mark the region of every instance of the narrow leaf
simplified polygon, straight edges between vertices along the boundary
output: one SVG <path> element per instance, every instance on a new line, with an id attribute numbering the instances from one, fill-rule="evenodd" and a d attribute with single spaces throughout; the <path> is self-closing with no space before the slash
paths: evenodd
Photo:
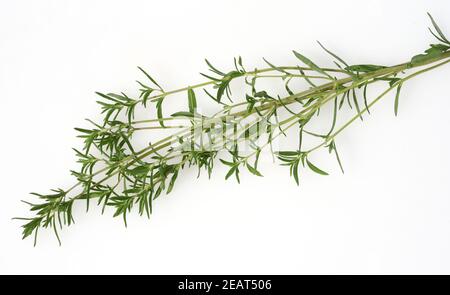
<path id="1" fill-rule="evenodd" d="M 376 71 L 387 67 L 384 66 L 368 64 L 361 64 L 359 65 L 354 65 L 346 67 L 345 69 L 350 71 L 361 72 L 366 73 Z"/>
<path id="2" fill-rule="evenodd" d="M 309 168 L 313 171 L 321 175 L 328 175 L 328 173 L 322 170 L 313 164 L 307 159 L 306 158 L 306 162 Z"/>
<path id="3" fill-rule="evenodd" d="M 315 71 L 323 74 L 328 77 L 332 79 L 332 77 L 318 66 L 309 59 L 306 57 L 295 51 L 293 51 L 295 56 L 301 61 L 309 67 Z"/>
<path id="4" fill-rule="evenodd" d="M 190 87 L 188 90 L 188 100 L 189 112 L 194 114 L 197 107 L 196 97 L 194 92 Z"/>
<path id="5" fill-rule="evenodd" d="M 298 186 L 299 184 L 299 178 L 298 171 L 299 161 L 296 161 L 292 166 L 292 168 L 291 166 L 293 176 L 295 181 Z"/>
<path id="6" fill-rule="evenodd" d="M 283 73 L 290 75 L 290 73 L 286 71 L 285 70 L 278 67 L 274 65 L 268 61 L 264 58 L 263 57 L 264 62 L 266 62 L 269 66 L 270 67 L 275 70 L 280 72 Z"/>
<path id="7" fill-rule="evenodd" d="M 450 42 L 445 36 L 433 18 L 430 13 L 427 13 L 437 33 L 438 33 L 442 40 L 440 41 L 443 41 L 448 44 L 450 44 Z"/>
<path id="8" fill-rule="evenodd" d="M 163 104 L 164 96 L 163 96 L 159 98 L 158 99 L 156 104 L 157 112 L 157 116 L 159 120 L 159 125 L 160 123 L 161 127 L 165 128 L 163 117 L 162 102 Z"/>
<path id="9" fill-rule="evenodd" d="M 138 67 L 139 70 L 144 73 L 145 76 L 154 84 L 162 91 L 162 88 L 150 75 L 140 67 Z"/>
<path id="10" fill-rule="evenodd" d="M 190 112 L 186 112 L 180 111 L 182 112 L 177 112 L 173 114 L 170 115 L 173 117 L 188 117 L 190 118 L 195 116 L 195 114 Z"/>
<path id="11" fill-rule="evenodd" d="M 347 67 L 348 67 L 348 64 L 341 58 L 326 48 L 318 41 L 317 42 L 323 50 L 324 50 L 333 57 Z"/>
<path id="12" fill-rule="evenodd" d="M 398 84 L 395 98 L 394 107 L 394 111 L 396 117 L 398 113 L 399 98 L 402 85 L 402 83 L 400 83 L 401 84 Z"/>
<path id="13" fill-rule="evenodd" d="M 205 60 L 205 61 L 210 68 L 211 71 L 219 75 L 224 76 L 225 76 L 225 73 L 222 72 L 217 69 L 206 59 Z"/>
<path id="14" fill-rule="evenodd" d="M 256 169 L 247 163 L 246 166 L 248 168 L 249 172 L 250 172 L 255 175 L 258 176 L 262 177 L 263 175 Z"/>

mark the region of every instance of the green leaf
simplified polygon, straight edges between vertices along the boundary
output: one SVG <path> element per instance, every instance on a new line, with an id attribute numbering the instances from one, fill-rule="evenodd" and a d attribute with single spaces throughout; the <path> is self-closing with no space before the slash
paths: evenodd
<path id="1" fill-rule="evenodd" d="M 261 150 L 262 149 L 258 148 L 255 155 L 254 168 L 257 169 L 258 165 L 259 158 L 260 156 Z"/>
<path id="2" fill-rule="evenodd" d="M 225 105 L 225 104 L 217 100 L 218 99 L 211 94 L 205 89 L 203 89 L 206 94 L 212 99 L 216 102 L 220 104 Z"/>
<path id="3" fill-rule="evenodd" d="M 344 171 L 342 163 L 340 159 L 339 153 L 338 153 L 336 145 L 334 140 L 332 140 L 328 146 L 329 150 L 329 154 L 330 153 L 334 151 L 336 158 L 336 159 L 338 163 L 342 173 L 344 174 Z"/>
<path id="4" fill-rule="evenodd" d="M 31 219 L 31 221 L 27 223 L 22 226 L 23 230 L 23 239 L 24 239 L 30 235 L 35 231 L 37 231 L 41 224 L 42 218 L 33 218 L 35 219 Z"/>
<path id="5" fill-rule="evenodd" d="M 357 65 L 354 65 L 346 67 L 345 69 L 350 71 L 367 73 L 370 72 L 376 71 L 381 69 L 386 68 L 385 66 L 368 64 L 361 64 Z"/>
<path id="6" fill-rule="evenodd" d="M 169 194 L 172 190 L 178 175 L 178 171 L 180 170 L 175 170 L 171 179 L 167 190 L 167 194 Z"/>
<path id="7" fill-rule="evenodd" d="M 394 111 L 396 117 L 398 113 L 399 98 L 402 85 L 402 83 L 400 83 L 401 84 L 398 84 L 395 98 L 394 107 Z"/>
<path id="8" fill-rule="evenodd" d="M 182 111 L 181 112 L 177 112 L 173 114 L 170 115 L 173 117 L 187 117 L 192 118 L 196 115 L 194 113 Z"/>
<path id="9" fill-rule="evenodd" d="M 348 64 L 341 58 L 326 48 L 318 41 L 317 42 L 324 51 L 325 51 L 333 57 L 338 61 L 342 63 L 343 65 L 348 67 Z"/>
<path id="10" fill-rule="evenodd" d="M 299 154 L 299 152 L 297 151 L 280 151 L 276 152 L 278 155 L 285 156 L 298 156 Z"/>
<path id="11" fill-rule="evenodd" d="M 256 92 L 254 95 L 255 97 L 262 98 L 273 98 L 269 95 L 268 95 L 266 91 L 259 91 L 260 92 Z"/>
<path id="12" fill-rule="evenodd" d="M 275 70 L 280 72 L 283 73 L 290 75 L 290 73 L 286 71 L 285 70 L 278 67 L 274 65 L 268 61 L 264 58 L 263 57 L 264 62 L 266 62 L 269 66 L 270 67 Z"/>
<path id="13" fill-rule="evenodd" d="M 357 115 L 358 113 L 361 120 L 362 122 L 363 120 L 363 119 L 359 105 L 356 94 L 355 89 L 352 89 L 352 93 L 353 101 L 356 109 Z"/>
<path id="14" fill-rule="evenodd" d="M 237 165 L 233 166 L 232 167 L 228 172 L 225 177 L 226 180 L 236 172 L 238 167 L 237 166 Z"/>
<path id="15" fill-rule="evenodd" d="M 390 78 L 389 81 L 389 86 L 391 87 L 396 83 L 402 79 L 399 78 Z"/>
<path id="16" fill-rule="evenodd" d="M 129 194 L 135 194 L 142 191 L 142 189 L 140 188 L 129 188 L 131 189 L 124 190 L 123 193 L 128 195 Z"/>
<path id="17" fill-rule="evenodd" d="M 328 173 L 322 170 L 313 164 L 306 158 L 306 162 L 309 168 L 313 171 L 321 175 L 328 175 Z"/>
<path id="18" fill-rule="evenodd" d="M 299 162 L 298 160 L 294 162 L 294 165 L 293 163 L 291 170 L 292 168 L 292 173 L 295 181 L 298 186 L 299 184 L 299 177 L 298 172 Z"/>
<path id="19" fill-rule="evenodd" d="M 246 166 L 249 171 L 250 172 L 255 175 L 258 176 L 262 177 L 263 176 L 258 170 L 247 163 L 246 162 Z"/>
<path id="20" fill-rule="evenodd" d="M 100 92 L 94 92 L 98 95 L 106 99 L 114 102 L 121 103 L 120 100 L 119 100 L 108 95 L 104 94 Z"/>
<path id="21" fill-rule="evenodd" d="M 217 94 L 217 101 L 220 102 L 222 97 L 224 94 L 229 92 L 229 88 L 228 88 L 230 83 L 233 79 L 241 76 L 245 74 L 237 71 L 232 71 L 228 73 L 222 78 L 221 82 L 218 87 Z"/>
<path id="22" fill-rule="evenodd" d="M 87 134 L 91 134 L 95 131 L 86 129 L 75 127 L 74 129 L 79 132 Z"/>
<path id="23" fill-rule="evenodd" d="M 228 166 L 233 167 L 235 164 L 231 162 L 221 159 L 219 159 L 223 164 Z"/>
<path id="24" fill-rule="evenodd" d="M 229 82 L 222 82 L 219 86 L 218 90 L 217 91 L 217 101 L 220 102 L 223 95 L 224 94 Z"/>
<path id="25" fill-rule="evenodd" d="M 194 92 L 190 87 L 188 90 L 188 100 L 189 112 L 191 113 L 195 113 L 197 106 L 196 97 Z"/>
<path id="26" fill-rule="evenodd" d="M 154 84 L 162 91 L 162 88 L 150 75 L 140 67 L 138 67 L 139 70 L 144 73 L 145 76 Z"/>
<path id="27" fill-rule="evenodd" d="M 440 41 L 444 43 L 450 44 L 450 42 L 445 36 L 442 31 L 437 24 L 433 18 L 430 13 L 427 13 L 436 31 L 440 37 L 440 38 L 433 33 L 430 28 L 431 33 Z"/>
<path id="28" fill-rule="evenodd" d="M 160 126 L 164 128 L 167 127 L 164 125 L 163 114 L 162 105 L 164 98 L 164 96 L 158 98 L 156 105 L 157 111 L 157 118 L 158 116 Z"/>
<path id="29" fill-rule="evenodd" d="M 201 73 L 199 74 L 205 77 L 210 80 L 214 81 L 219 82 L 222 80 L 214 77 L 212 77 L 203 73 Z"/>
<path id="30" fill-rule="evenodd" d="M 328 137 L 333 131 L 335 127 L 337 118 L 338 102 L 338 97 L 336 96 L 334 100 L 333 115 L 332 123 L 330 129 L 326 135 L 325 137 Z M 366 102 L 365 96 L 364 94 L 364 98 Z M 302 127 L 301 130 L 303 129 Z"/>
<path id="31" fill-rule="evenodd" d="M 205 61 L 209 67 L 211 71 L 221 76 L 225 76 L 226 74 L 222 72 L 217 69 L 206 59 L 205 60 Z"/>
<path id="32" fill-rule="evenodd" d="M 293 51 L 294 55 L 301 61 L 309 67 L 317 72 L 321 73 L 328 77 L 332 79 L 332 77 L 318 66 L 309 59 L 306 57 L 295 51 Z"/>
<path id="33" fill-rule="evenodd" d="M 142 176 L 147 175 L 150 170 L 150 167 L 147 165 L 140 165 L 142 166 L 138 166 L 132 169 L 127 171 L 130 174 L 136 176 Z"/>
<path id="34" fill-rule="evenodd" d="M 110 97 L 114 98 L 121 101 L 126 102 L 127 102 L 132 100 L 124 94 L 123 95 L 119 95 L 114 93 L 108 93 L 107 95 Z"/>
<path id="35" fill-rule="evenodd" d="M 450 46 L 445 45 L 441 44 L 431 44 L 429 49 L 425 50 L 425 54 L 420 54 L 415 56 L 411 59 L 410 64 L 411 66 L 422 65 L 420 64 L 425 63 L 428 61 L 439 57 L 445 52 L 450 49 Z"/>

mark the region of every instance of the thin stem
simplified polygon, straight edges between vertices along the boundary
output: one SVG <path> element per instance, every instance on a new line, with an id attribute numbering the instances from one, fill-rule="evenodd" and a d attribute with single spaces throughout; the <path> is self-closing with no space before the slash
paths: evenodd
<path id="1" fill-rule="evenodd" d="M 216 81 L 209 81 L 197 84 L 162 93 L 157 95 L 151 96 L 148 99 L 153 102 L 157 101 L 159 98 L 164 97 L 189 90 L 190 89 L 201 88 L 210 85 L 216 84 Z M 270 68 L 261 69 L 245 73 L 244 76 L 253 76 L 259 73 L 271 72 L 272 71 L 277 71 L 276 69 Z M 310 71 L 314 71 L 313 69 L 305 67 L 282 66 L 277 68 L 284 70 L 297 70 Z M 345 73 L 344 70 L 328 68 L 323 68 L 324 71 L 341 73 Z M 142 99 L 138 101 L 143 101 Z"/>
<path id="2" fill-rule="evenodd" d="M 313 148 L 308 151 L 307 153 L 314 151 L 331 141 L 346 128 L 352 123 L 356 120 L 370 108 L 383 98 L 387 94 L 394 89 L 405 82 L 421 74 L 441 66 L 450 62 L 450 59 L 440 63 L 422 70 L 416 72 L 396 82 L 391 86 L 384 91 L 377 97 L 366 107 L 354 116 L 337 130 L 331 135 L 327 137 L 325 141 Z"/>
<path id="3" fill-rule="evenodd" d="M 137 131 L 141 130 L 145 130 L 162 129 L 174 129 L 185 128 L 189 126 L 180 125 L 176 125 L 178 126 L 164 126 L 166 127 L 159 126 L 141 127 L 137 128 L 133 128 L 133 130 Z"/>

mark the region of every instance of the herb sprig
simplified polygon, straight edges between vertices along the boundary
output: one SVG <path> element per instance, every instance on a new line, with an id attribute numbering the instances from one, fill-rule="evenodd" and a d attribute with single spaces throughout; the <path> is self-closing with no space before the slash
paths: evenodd
<path id="1" fill-rule="evenodd" d="M 197 166 L 199 176 L 203 170 L 211 177 L 215 164 L 220 163 L 228 168 L 225 179 L 234 178 L 240 183 L 240 173 L 246 172 L 261 177 L 258 165 L 261 151 L 268 148 L 283 166 L 288 166 L 290 173 L 296 184 L 300 183 L 302 170 L 307 169 L 320 175 L 329 175 L 326 171 L 311 161 L 310 155 L 322 147 L 335 156 L 342 172 L 344 172 L 336 144 L 336 137 L 355 120 L 363 120 L 373 106 L 390 92 L 395 92 L 394 115 L 398 114 L 400 93 L 404 84 L 414 77 L 450 62 L 450 43 L 430 14 L 432 27 L 430 31 L 438 42 L 405 63 L 393 66 L 366 64 L 350 65 L 319 42 L 319 45 L 333 60 L 336 68 L 323 68 L 298 51 L 292 51 L 300 64 L 289 66 L 280 66 L 263 59 L 268 67 L 248 70 L 240 57 L 234 59 L 234 68 L 227 71 L 220 70 L 207 60 L 208 72 L 201 74 L 207 81 L 167 92 L 145 69 L 139 68 L 146 81 L 137 81 L 140 94 L 136 97 L 122 93 L 97 93 L 103 119 L 98 123 L 88 120 L 92 124 L 92 128 L 75 128 L 84 143 L 83 149 L 73 149 L 81 169 L 71 172 L 77 182 L 68 189 L 57 188 L 46 194 L 31 193 L 39 199 L 35 202 L 24 201 L 34 215 L 27 218 L 16 218 L 25 221 L 23 225 L 23 238 L 34 236 L 35 245 L 40 228 L 51 228 L 60 244 L 60 230 L 74 222 L 73 207 L 79 201 L 85 201 L 87 211 L 92 201 L 102 208 L 102 214 L 108 207 L 114 211 L 113 216 L 121 216 L 126 226 L 128 214 L 135 208 L 140 215 L 151 216 L 155 199 L 171 192 L 185 166 Z M 280 136 L 288 136 L 288 129 L 295 129 L 298 136 L 298 150 L 273 150 L 274 140 Z M 313 131 L 314 118 L 321 115 L 320 110 L 328 104 L 332 105 L 332 118 L 328 130 L 322 134 Z M 174 95 L 185 93 L 188 108 L 167 116 L 163 108 L 165 101 Z M 133 139 L 140 132 L 153 130 L 167 131 L 168 135 L 140 149 Z M 199 114 L 197 98 L 202 93 L 211 98 L 220 109 L 213 115 Z M 260 87 L 260 80 L 273 79 L 282 82 L 286 93 L 277 93 Z M 135 119 L 137 108 L 156 108 L 156 118 Z M 367 89 L 374 83 L 381 84 L 386 83 L 386 89 L 369 101 Z M 338 118 L 346 105 L 354 112 L 354 116 L 342 125 L 337 127 Z M 247 89 L 245 95 L 233 95 L 231 83 L 244 83 Z M 305 144 L 305 137 L 313 137 L 321 140 L 317 145 L 307 148 Z M 305 82 L 308 88 L 302 91 L 293 90 L 295 84 Z"/>

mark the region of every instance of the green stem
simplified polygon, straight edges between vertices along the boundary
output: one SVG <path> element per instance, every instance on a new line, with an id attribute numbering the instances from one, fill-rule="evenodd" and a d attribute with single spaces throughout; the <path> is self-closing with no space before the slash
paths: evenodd
<path id="1" fill-rule="evenodd" d="M 352 123 L 356 120 L 369 109 L 379 101 L 387 94 L 394 89 L 405 82 L 421 74 L 441 66 L 450 62 L 450 59 L 449 59 L 435 65 L 422 70 L 416 72 L 396 82 L 391 86 L 384 91 L 371 102 L 368 106 L 364 108 L 359 112 L 332 134 L 323 142 L 315 147 L 306 152 L 308 153 L 311 152 L 325 145 L 331 141 L 339 134 L 344 130 Z"/>

